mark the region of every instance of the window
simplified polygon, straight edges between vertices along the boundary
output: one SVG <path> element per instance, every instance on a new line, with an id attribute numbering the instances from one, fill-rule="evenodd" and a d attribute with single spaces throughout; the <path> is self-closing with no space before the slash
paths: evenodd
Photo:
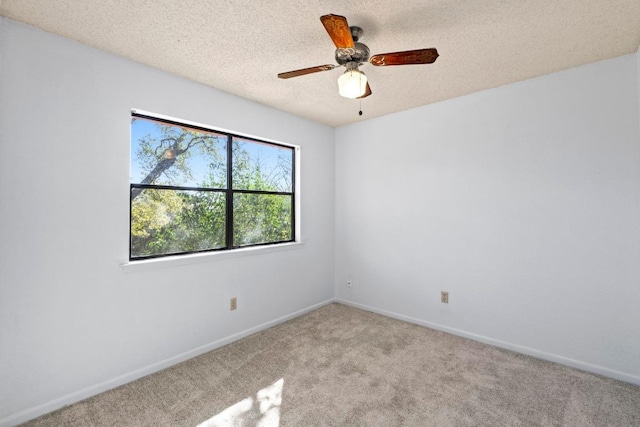
<path id="1" fill-rule="evenodd" d="M 133 112 L 131 123 L 130 232 L 130 261 L 180 254 L 232 249 L 242 247 L 295 241 L 295 196 L 294 192 L 295 151 L 292 147 L 235 135 L 229 133 L 152 117 Z"/>

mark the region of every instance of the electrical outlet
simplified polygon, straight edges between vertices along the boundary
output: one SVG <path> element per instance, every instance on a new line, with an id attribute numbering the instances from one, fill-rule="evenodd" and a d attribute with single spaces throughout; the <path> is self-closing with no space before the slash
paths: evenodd
<path id="1" fill-rule="evenodd" d="M 232 311 L 237 309 L 237 297 L 234 297 L 230 299 L 230 310 Z"/>
<path id="2" fill-rule="evenodd" d="M 346 285 L 348 288 L 352 288 L 353 286 L 352 280 L 348 280 L 346 284 Z"/>
<path id="3" fill-rule="evenodd" d="M 441 291 L 441 302 L 444 303 L 448 303 L 449 301 L 449 295 L 448 291 Z"/>

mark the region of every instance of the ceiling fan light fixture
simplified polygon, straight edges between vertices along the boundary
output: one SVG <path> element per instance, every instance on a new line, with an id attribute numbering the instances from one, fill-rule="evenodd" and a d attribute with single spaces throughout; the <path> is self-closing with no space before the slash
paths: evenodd
<path id="1" fill-rule="evenodd" d="M 349 69 L 338 78 L 339 94 L 344 97 L 352 99 L 358 98 L 365 94 L 367 83 L 367 78 L 365 74 L 356 68 L 357 69 Z"/>
<path id="2" fill-rule="evenodd" d="M 362 27 L 350 26 L 344 16 L 329 14 L 320 17 L 320 20 L 335 46 L 336 50 L 334 55 L 337 65 L 330 64 L 300 69 L 277 74 L 279 79 L 286 79 L 335 69 L 336 67 L 345 66 L 347 70 L 338 78 L 339 94 L 344 97 L 351 99 L 360 99 L 368 97 L 373 93 L 364 73 L 359 70 L 359 66 L 368 63 L 377 67 L 417 64 L 432 64 L 439 56 L 436 48 L 419 49 L 387 53 L 370 56 L 369 47 L 359 41 L 363 33 Z"/>

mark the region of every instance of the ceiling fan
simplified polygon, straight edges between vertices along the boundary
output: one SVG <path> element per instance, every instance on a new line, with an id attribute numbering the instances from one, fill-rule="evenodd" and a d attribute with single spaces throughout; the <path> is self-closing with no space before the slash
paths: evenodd
<path id="1" fill-rule="evenodd" d="M 383 66 L 417 64 L 429 64 L 434 62 L 439 55 L 435 48 L 422 49 L 381 54 L 369 57 L 370 51 L 365 44 L 358 42 L 363 33 L 362 28 L 355 26 L 349 26 L 346 17 L 330 14 L 320 17 L 321 21 L 336 47 L 335 58 L 338 65 L 330 64 L 296 70 L 278 74 L 278 78 L 285 79 L 333 69 L 342 66 L 346 66 L 346 71 L 338 78 L 339 94 L 344 97 L 353 99 L 364 98 L 372 94 L 366 75 L 358 67 L 367 61 L 376 66 Z"/>

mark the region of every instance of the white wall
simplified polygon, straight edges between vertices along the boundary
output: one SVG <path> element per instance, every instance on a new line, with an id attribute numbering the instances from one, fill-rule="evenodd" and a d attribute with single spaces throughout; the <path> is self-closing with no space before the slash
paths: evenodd
<path id="1" fill-rule="evenodd" d="M 637 83 L 638 99 L 638 103 L 639 109 L 638 107 L 639 121 L 639 127 L 640 125 L 640 47 L 639 45 L 637 52 L 636 57 L 637 55 Z"/>
<path id="2" fill-rule="evenodd" d="M 11 21 L 0 17 L 0 353 L 0 425 L 13 424 L 153 371 L 246 333 L 333 298 L 333 129 L 256 104 Z M 305 244 L 290 250 L 126 273 L 119 267 L 128 257 L 128 199 L 130 111 L 132 107 L 302 146 L 302 234 Z M 238 310 L 230 313 L 228 305 L 231 296 L 238 296 Z"/>
<path id="3" fill-rule="evenodd" d="M 336 129 L 336 297 L 352 304 L 640 384 L 640 133 L 638 103 L 637 55 L 629 55 Z M 440 304 L 440 290 L 450 291 L 450 304 Z M 344 285 L 349 277 L 354 281 L 351 290 Z"/>

